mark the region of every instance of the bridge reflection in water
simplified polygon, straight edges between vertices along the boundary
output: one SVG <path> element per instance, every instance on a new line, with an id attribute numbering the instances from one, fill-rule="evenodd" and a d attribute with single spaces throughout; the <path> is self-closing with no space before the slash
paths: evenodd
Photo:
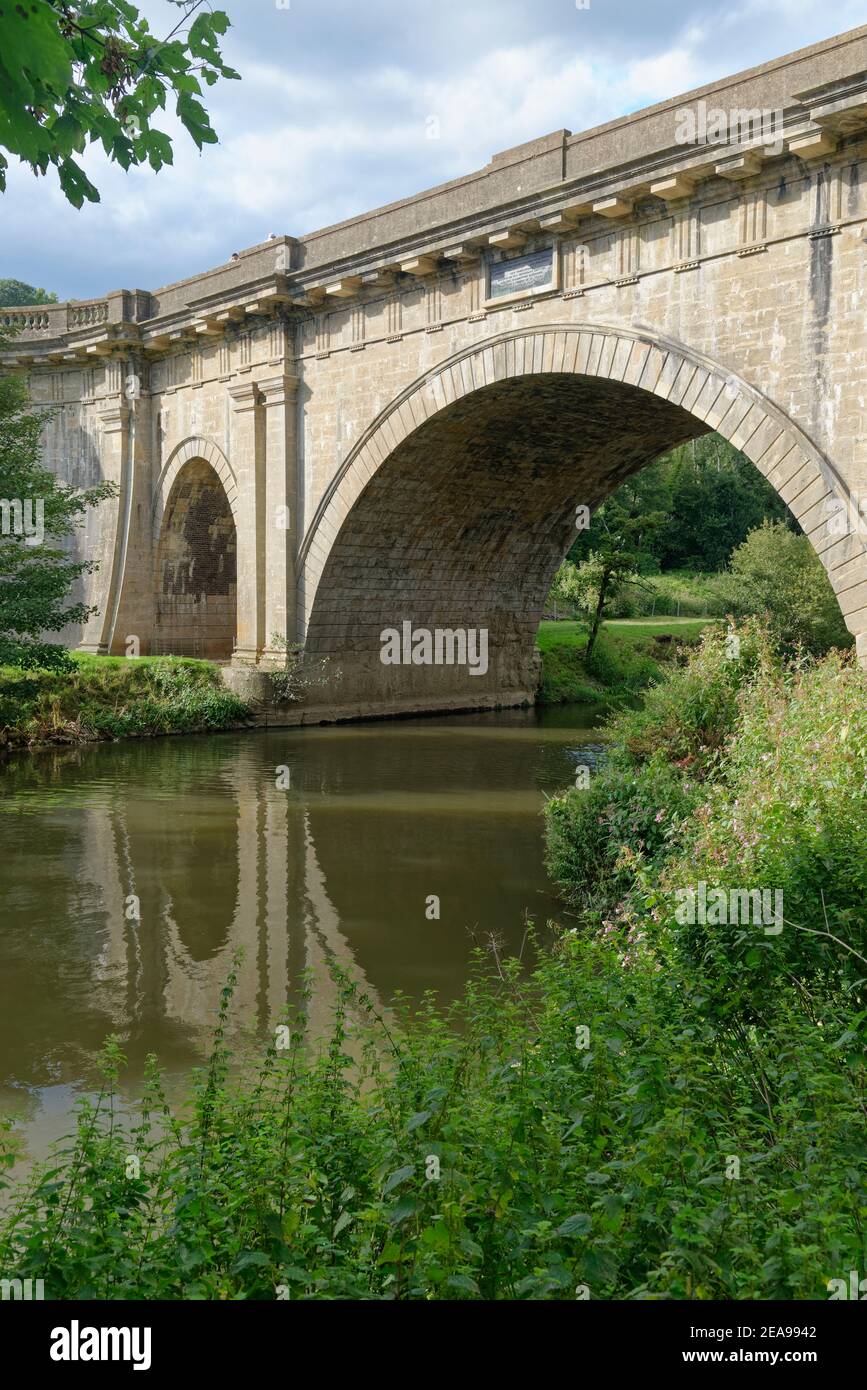
<path id="1" fill-rule="evenodd" d="M 582 728 L 582 712 L 509 712 L 438 720 L 146 741 L 44 753 L 9 764 L 0 811 L 4 918 L 0 949 L 4 1009 L 0 1013 L 0 1104 L 28 1115 L 35 1143 L 64 1130 L 74 1093 L 95 1083 L 95 1057 L 106 1033 L 120 1034 L 134 1087 L 149 1052 L 156 1052 L 172 1079 L 206 1056 L 219 998 L 237 948 L 244 948 L 233 1009 L 236 1031 L 262 1039 L 282 1020 L 287 1004 L 298 1002 L 306 971 L 311 981 L 310 1030 L 317 1035 L 326 1030 L 336 996 L 328 959 L 352 974 L 379 1005 L 400 989 L 416 997 L 431 988 L 446 1000 L 461 990 L 472 945 L 495 931 L 507 949 L 520 949 L 528 912 L 542 922 L 558 911 L 543 866 L 541 796 L 572 781 L 579 748 L 595 735 Z M 440 899 L 439 919 L 426 914 L 431 894 Z"/>

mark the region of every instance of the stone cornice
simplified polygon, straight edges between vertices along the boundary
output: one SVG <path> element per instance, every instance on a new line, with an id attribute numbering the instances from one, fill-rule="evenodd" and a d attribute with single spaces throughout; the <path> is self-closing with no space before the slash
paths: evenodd
<path id="1" fill-rule="evenodd" d="M 280 373 L 271 377 L 258 380 L 257 385 L 265 406 L 281 405 L 294 400 L 299 384 L 299 380 L 297 376 L 285 373 Z"/>
<path id="2" fill-rule="evenodd" d="M 495 155 L 484 170 L 300 239 L 280 237 L 243 251 L 219 268 L 155 291 L 116 291 L 101 301 L 10 309 L 4 316 L 22 320 L 22 333 L 5 360 L 14 363 L 81 364 L 127 353 L 132 345 L 150 354 L 174 353 L 210 337 L 242 333 L 262 318 L 299 317 L 322 306 L 335 307 L 425 279 L 442 269 L 461 270 L 471 263 L 481 244 L 510 248 L 523 236 L 586 234 L 593 237 L 601 225 L 622 226 L 651 199 L 666 204 L 701 196 L 704 188 L 726 180 L 754 180 L 766 171 L 776 179 L 787 172 L 787 162 L 829 158 L 841 141 L 867 134 L 867 26 L 575 136 L 564 129 Z M 676 114 L 697 101 L 737 103 L 732 109 L 764 109 L 773 98 L 783 148 L 769 149 L 760 138 L 741 143 L 677 144 Z"/>
<path id="3" fill-rule="evenodd" d="M 256 382 L 248 380 L 240 383 L 231 384 L 227 386 L 227 392 L 233 403 L 234 410 L 239 413 L 255 409 L 262 403 L 258 386 Z"/>
<path id="4" fill-rule="evenodd" d="M 115 404 L 102 409 L 98 413 L 102 428 L 105 433 L 114 433 L 122 431 L 127 427 L 130 415 L 129 407 L 122 404 Z"/>

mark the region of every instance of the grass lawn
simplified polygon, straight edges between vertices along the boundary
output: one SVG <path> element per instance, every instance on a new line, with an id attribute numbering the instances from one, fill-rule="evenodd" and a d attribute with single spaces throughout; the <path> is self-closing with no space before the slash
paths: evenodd
<path id="1" fill-rule="evenodd" d="M 694 641 L 711 619 L 689 619 L 668 616 L 650 619 L 623 619 L 606 621 L 601 627 L 596 647 L 589 662 L 584 657 L 588 634 L 587 623 L 571 621 L 542 621 L 537 634 L 537 645 L 542 655 L 542 676 L 539 697 L 541 703 L 577 702 L 606 704 L 637 693 L 661 674 L 658 660 L 662 655 L 652 639 L 667 634 L 681 641 Z"/>
<path id="2" fill-rule="evenodd" d="M 133 657 L 100 655 L 73 651 L 69 654 L 78 666 L 94 671 L 124 667 L 128 669 L 133 665 L 144 666 L 160 663 L 169 663 L 173 666 L 183 666 L 195 668 L 210 667 L 213 663 L 197 658 L 163 655 Z"/>
<path id="3" fill-rule="evenodd" d="M 635 645 L 641 645 L 652 641 L 655 636 L 668 635 L 684 641 L 696 640 L 709 622 L 720 621 L 715 619 L 666 617 L 656 618 L 622 619 L 606 622 L 603 627 L 620 640 Z"/>
<path id="4" fill-rule="evenodd" d="M 680 618 L 669 615 L 657 618 L 623 619 L 609 620 L 603 623 L 601 630 L 633 645 L 640 645 L 651 640 L 654 636 L 669 634 L 685 640 L 696 639 L 707 624 L 717 620 L 709 618 Z M 537 634 L 537 647 L 544 652 L 555 646 L 585 647 L 588 633 L 587 624 L 568 621 L 542 621 Z"/>

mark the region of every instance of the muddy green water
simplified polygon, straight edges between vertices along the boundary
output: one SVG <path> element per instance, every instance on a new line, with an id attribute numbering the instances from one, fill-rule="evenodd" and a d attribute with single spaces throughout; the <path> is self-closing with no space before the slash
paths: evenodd
<path id="1" fill-rule="evenodd" d="M 174 1079 L 205 1057 L 218 999 L 235 947 L 244 946 L 234 1015 L 255 1034 L 271 1031 L 308 970 L 314 982 L 314 1009 L 326 1016 L 333 994 L 326 966 L 329 954 L 351 969 L 383 1005 L 399 990 L 415 996 L 434 988 L 445 1001 L 461 991 L 472 946 L 494 932 L 506 951 L 520 951 L 528 915 L 542 923 L 561 914 L 543 865 L 542 799 L 574 781 L 576 764 L 591 761 L 599 742 L 584 708 L 563 707 L 548 711 L 524 711 L 349 726 L 136 741 L 41 753 L 12 760 L 0 773 L 4 796 L 0 802 L 0 1110 L 18 1116 L 34 1156 L 67 1130 L 76 1097 L 95 1083 L 94 1056 L 107 1033 L 117 1032 L 131 1061 L 129 1085 L 134 1089 L 147 1053 L 156 1052 Z M 439 898 L 439 919 L 432 918 L 431 897 Z"/>

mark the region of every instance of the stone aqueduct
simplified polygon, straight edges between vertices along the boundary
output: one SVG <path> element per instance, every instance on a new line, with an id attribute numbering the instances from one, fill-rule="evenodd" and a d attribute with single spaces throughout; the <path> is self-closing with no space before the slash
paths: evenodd
<path id="1" fill-rule="evenodd" d="M 303 642 L 313 667 L 330 672 L 298 718 L 488 706 L 530 699 L 534 683 L 533 638 L 549 583 L 574 534 L 575 506 L 596 506 L 621 480 L 673 444 L 714 429 L 747 454 L 790 506 L 824 562 L 863 661 L 867 656 L 867 36 L 865 27 L 576 136 L 563 130 L 502 153 L 475 174 L 303 238 L 279 237 L 240 253 L 216 270 L 153 292 L 120 290 L 99 301 L 6 311 L 19 333 L 6 360 L 29 372 L 34 398 L 56 408 L 46 431 L 46 460 L 76 486 L 112 478 L 119 495 L 90 515 L 81 550 L 100 562 L 87 594 L 99 613 L 67 640 L 89 651 L 124 652 L 135 635 L 141 649 L 231 657 L 237 670 L 285 665 L 285 645 Z M 417 628 L 487 628 L 490 664 L 484 676 L 455 665 L 382 665 L 379 634 L 408 620 Z M 683 112 L 703 108 L 730 118 L 728 143 L 679 144 Z"/>

